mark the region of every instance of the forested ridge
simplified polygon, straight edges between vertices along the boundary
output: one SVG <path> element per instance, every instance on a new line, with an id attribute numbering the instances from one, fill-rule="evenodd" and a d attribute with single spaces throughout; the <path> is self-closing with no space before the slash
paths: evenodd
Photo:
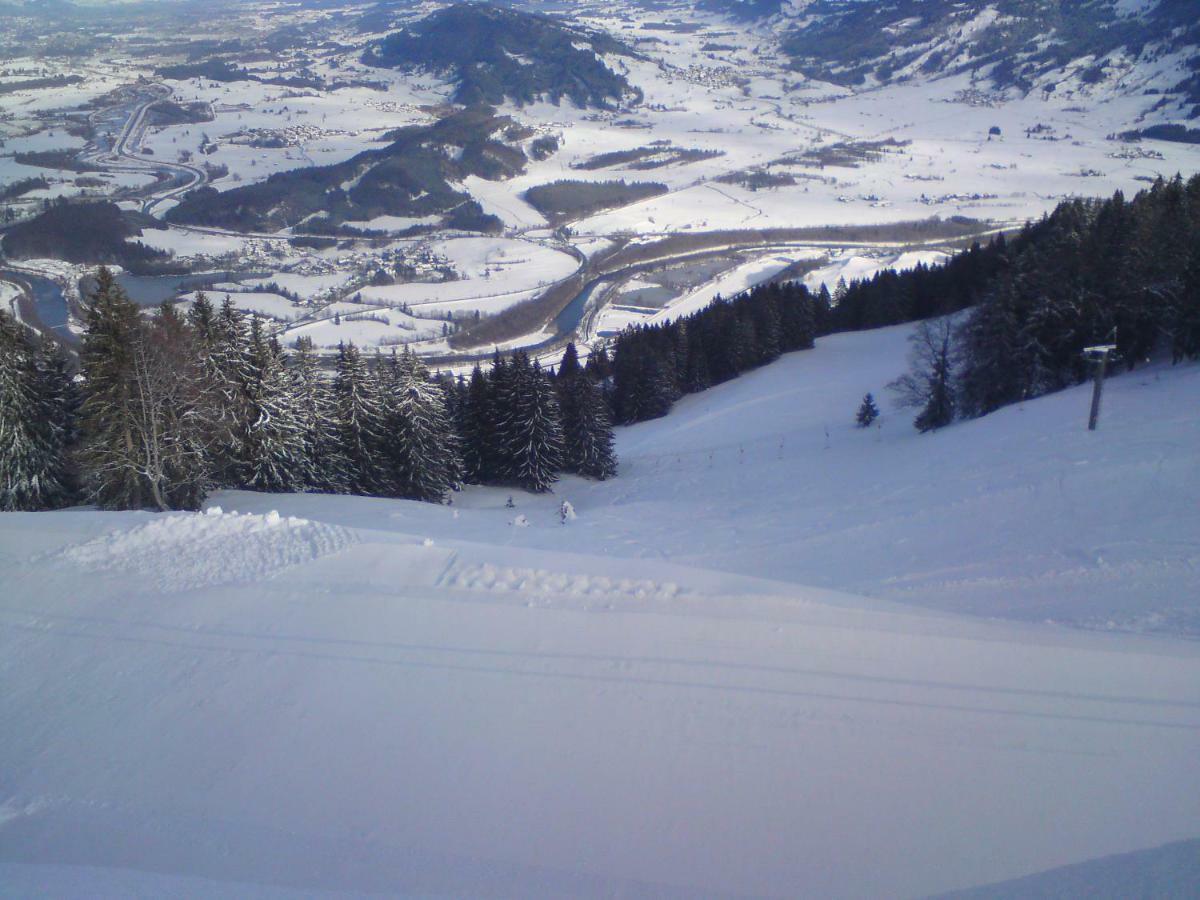
<path id="1" fill-rule="evenodd" d="M 919 408 L 917 427 L 927 430 L 1075 384 L 1089 376 L 1083 348 L 1111 340 L 1127 368 L 1159 355 L 1179 360 L 1200 358 L 1200 175 L 1185 181 L 1177 175 L 1127 199 L 1119 192 L 1107 200 L 1071 199 L 1010 238 L 1000 235 L 985 245 L 975 245 L 939 266 L 920 265 L 902 274 L 886 269 L 872 278 L 815 294 L 797 282 L 761 286 L 676 321 L 626 330 L 614 342 L 612 400 L 617 422 L 630 423 L 667 414 L 675 399 L 729 379 L 826 334 L 929 320 L 914 338 L 913 370 L 894 384 L 904 399 Z"/>

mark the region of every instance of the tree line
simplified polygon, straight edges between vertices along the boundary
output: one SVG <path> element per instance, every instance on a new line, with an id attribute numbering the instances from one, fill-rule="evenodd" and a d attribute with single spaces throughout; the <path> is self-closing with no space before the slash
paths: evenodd
<path id="1" fill-rule="evenodd" d="M 828 292 L 815 296 L 800 282 L 762 285 L 731 299 L 717 298 L 711 305 L 692 314 L 660 324 L 636 326 L 625 330 L 614 340 L 611 367 L 610 400 L 616 422 L 628 424 L 664 416 L 680 396 L 704 390 L 778 358 L 782 353 L 811 348 L 817 335 L 828 332 L 831 311 Z"/>
<path id="2" fill-rule="evenodd" d="M 994 258 L 971 309 L 964 317 L 936 319 L 922 324 L 913 337 L 910 371 L 895 383 L 906 403 L 920 409 L 915 424 L 921 430 L 936 429 L 957 419 L 983 416 L 1004 406 L 1080 383 L 1090 375 L 1084 348 L 1100 344 L 1116 344 L 1118 358 L 1128 369 L 1153 358 L 1200 359 L 1200 175 L 1186 181 L 1178 177 L 1156 183 L 1129 201 L 1119 192 L 1107 200 L 1070 199 L 1038 222 L 1029 224 L 1010 242 L 995 241 L 990 253 Z"/>
<path id="3" fill-rule="evenodd" d="M 617 474 L 611 423 L 596 373 L 580 367 L 572 345 L 555 376 L 523 353 L 496 357 L 487 374 L 477 365 L 470 378 L 434 377 L 409 351 L 366 359 L 352 343 L 340 345 L 332 378 L 322 371 L 311 341 L 302 339 L 286 352 L 257 315 L 247 317 L 227 298 L 219 308 L 200 294 L 185 315 L 170 304 L 145 317 L 104 268 L 85 307 L 85 326 L 76 375 L 68 358 L 51 342 L 39 339 L 6 314 L 0 313 L 0 510 L 37 510 L 83 501 L 108 509 L 196 509 L 213 488 L 240 488 L 269 492 L 313 491 L 445 502 L 464 483 L 511 485 L 537 492 L 549 490 L 563 471 L 600 479 Z"/>
<path id="4" fill-rule="evenodd" d="M 1160 180 L 1128 201 L 1120 191 L 1107 200 L 1070 199 L 1008 239 L 1002 233 L 985 244 L 976 243 L 939 266 L 920 264 L 908 271 L 883 270 L 870 278 L 813 293 L 799 282 L 764 285 L 671 322 L 628 329 L 614 341 L 610 398 L 616 422 L 627 424 L 665 415 L 679 396 L 703 390 L 775 359 L 780 353 L 811 347 L 816 336 L 922 321 L 912 340 L 911 370 L 892 384 L 903 402 L 919 409 L 914 425 L 924 432 L 1075 384 L 1089 376 L 1083 348 L 1112 340 L 1128 368 L 1157 355 L 1179 360 L 1200 358 L 1200 176 Z"/>

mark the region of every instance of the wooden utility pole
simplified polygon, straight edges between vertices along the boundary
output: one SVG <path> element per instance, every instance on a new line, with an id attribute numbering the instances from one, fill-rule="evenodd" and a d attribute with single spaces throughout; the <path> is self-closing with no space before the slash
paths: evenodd
<path id="1" fill-rule="evenodd" d="M 1084 357 L 1093 365 L 1094 372 L 1093 391 L 1088 426 L 1089 431 L 1096 431 L 1100 410 L 1103 385 L 1109 360 L 1116 349 L 1116 344 L 1105 344 L 1085 348 L 1083 352 Z"/>

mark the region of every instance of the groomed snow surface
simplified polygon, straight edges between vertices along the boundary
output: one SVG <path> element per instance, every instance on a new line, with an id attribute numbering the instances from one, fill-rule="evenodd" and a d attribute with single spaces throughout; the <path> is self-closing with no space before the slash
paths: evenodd
<path id="1" fill-rule="evenodd" d="M 1200 366 L 1150 367 L 1110 380 L 1099 432 L 1086 432 L 1086 386 L 921 437 L 883 388 L 904 367 L 907 327 L 836 337 L 678 405 L 670 417 L 619 431 L 622 476 L 599 485 L 568 479 L 546 498 L 473 487 L 445 507 L 372 499 L 220 493 L 203 514 L 65 512 L 0 515 L 0 894 L 46 896 L 795 897 L 913 897 L 985 885 L 1138 850 L 977 895 L 1008 896 L 1136 895 L 1148 869 L 1168 877 L 1141 895 L 1192 894 L 1200 823 L 1200 644 L 1193 640 L 1200 617 Z M 855 430 L 852 415 L 868 389 L 885 410 L 878 429 Z M 578 518 L 558 523 L 564 498 Z"/>

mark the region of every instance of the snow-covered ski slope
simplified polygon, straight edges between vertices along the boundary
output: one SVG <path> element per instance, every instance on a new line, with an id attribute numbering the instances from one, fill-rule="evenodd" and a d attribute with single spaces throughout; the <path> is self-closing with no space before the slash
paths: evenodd
<path id="1" fill-rule="evenodd" d="M 906 328 L 837 337 L 679 405 L 671 417 L 619 432 L 622 477 L 595 486 L 570 479 L 544 499 L 472 488 L 447 507 L 355 498 L 218 494 L 206 514 L 7 513 L 0 524 L 0 894 L 68 896 L 304 896 L 369 894 L 470 897 L 917 897 L 1200 837 L 1200 642 L 1145 630 L 1194 633 L 1200 592 L 1200 366 L 1147 368 L 1109 381 L 1100 432 L 1086 433 L 1087 390 L 1074 390 L 920 437 L 881 389 L 903 366 Z M 866 390 L 885 408 L 881 429 L 859 432 L 848 423 Z M 579 518 L 560 526 L 557 506 L 565 497 Z"/>

